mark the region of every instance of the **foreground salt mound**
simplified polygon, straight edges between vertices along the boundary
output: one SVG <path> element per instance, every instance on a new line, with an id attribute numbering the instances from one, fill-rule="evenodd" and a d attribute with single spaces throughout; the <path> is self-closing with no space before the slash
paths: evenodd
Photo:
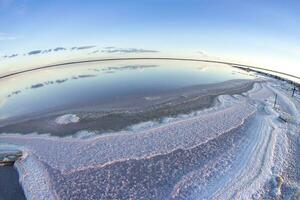
<path id="1" fill-rule="evenodd" d="M 63 115 L 56 118 L 55 121 L 57 124 L 64 125 L 72 123 L 76 123 L 79 122 L 80 118 L 77 115 L 73 114 L 65 114 L 67 115 Z"/>
<path id="2" fill-rule="evenodd" d="M 17 166 L 26 196 L 30 199 L 266 199 L 273 199 L 280 198 L 282 187 L 289 191 L 288 195 L 292 196 L 294 191 L 284 176 L 282 186 L 275 185 L 273 180 L 282 175 L 288 167 L 294 167 L 297 173 L 297 158 L 290 151 L 290 133 L 296 135 L 300 133 L 289 129 L 289 125 L 278 120 L 278 112 L 272 108 L 270 102 L 275 92 L 279 93 L 278 104 L 287 112 L 299 115 L 298 105 L 281 91 L 267 82 L 266 84 L 256 84 L 252 90 L 244 95 L 224 96 L 219 97 L 219 103 L 214 107 L 178 119 L 166 120 L 166 124 L 160 125 L 155 124 L 153 128 L 151 123 L 142 124 L 132 128 L 132 131 L 125 131 L 100 136 L 84 137 L 85 132 L 78 133 L 79 137 L 60 138 L 38 135 L 0 135 L 1 142 L 12 144 L 19 147 L 25 154 L 23 159 L 17 162 Z M 297 178 L 294 184 L 297 190 Z M 293 159 L 295 163 L 289 164 Z"/>

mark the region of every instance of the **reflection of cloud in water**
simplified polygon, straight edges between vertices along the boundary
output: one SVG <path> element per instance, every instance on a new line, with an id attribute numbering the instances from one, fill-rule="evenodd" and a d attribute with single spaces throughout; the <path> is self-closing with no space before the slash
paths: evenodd
<path id="1" fill-rule="evenodd" d="M 156 65 L 125 65 L 127 66 L 115 67 L 107 67 L 99 69 L 95 68 L 93 68 L 87 69 L 90 71 L 101 72 L 101 71 L 105 73 L 113 73 L 117 71 L 130 70 L 135 70 L 149 68 L 159 67 Z M 97 76 L 95 75 L 89 75 L 92 76 Z"/>
<path id="2" fill-rule="evenodd" d="M 44 84 L 40 83 L 32 85 L 31 84 L 31 89 L 34 89 L 39 88 L 44 86 Z"/>
<path id="3" fill-rule="evenodd" d="M 46 85 L 54 84 L 54 82 L 52 81 L 47 81 L 43 83 Z"/>
<path id="4" fill-rule="evenodd" d="M 45 81 L 45 82 L 32 85 L 31 86 L 30 88 L 26 88 L 29 89 L 34 89 L 42 87 L 46 85 L 51 85 L 56 83 L 59 84 L 67 81 L 69 79 L 65 78 L 67 79 L 60 79 L 53 81 Z"/>
<path id="5" fill-rule="evenodd" d="M 80 75 L 76 76 L 73 76 L 73 77 L 69 79 L 69 78 L 62 79 L 58 79 L 54 81 L 44 81 L 46 82 L 36 84 L 31 86 L 31 89 L 33 89 L 45 86 L 46 85 L 51 85 L 57 83 L 55 84 L 60 84 L 65 82 L 71 79 L 78 79 L 83 78 L 94 77 L 97 75 Z"/>
<path id="6" fill-rule="evenodd" d="M 18 91 L 15 91 L 8 95 L 7 97 L 12 97 L 10 96 L 16 95 L 22 92 L 20 90 L 16 90 Z"/>
<path id="7" fill-rule="evenodd" d="M 24 90 L 35 89 L 41 88 L 48 85 L 59 84 L 66 82 L 70 80 L 76 80 L 80 79 L 85 78 L 97 77 L 99 75 L 95 74 L 80 74 L 82 75 L 73 76 L 69 78 L 59 79 L 52 81 L 53 80 L 48 80 L 43 82 L 34 84 L 29 87 L 24 88 L 26 89 L 18 90 L 14 91 L 7 95 L 7 98 L 9 98 L 18 94 L 24 91 Z M 97 72 L 108 73 L 114 73 L 118 71 L 132 70 L 136 70 L 150 68 L 158 67 L 158 65 L 127 65 L 125 66 L 107 67 L 99 69 L 95 68 L 88 69 L 88 70 Z"/>
<path id="8" fill-rule="evenodd" d="M 40 88 L 48 85 L 59 84 L 60 84 L 72 79 L 72 80 L 86 78 L 92 77 L 96 77 L 98 75 L 88 74 L 82 74 L 84 75 L 73 76 L 72 78 L 58 79 L 54 81 L 46 81 L 42 83 L 40 83 L 34 84 L 29 87 L 24 88 L 26 89 L 21 90 L 17 90 L 12 92 L 5 97 L 9 98 L 20 93 L 25 90 L 34 89 Z M 1 103 L 0 105 L 1 107 Z"/>
<path id="9" fill-rule="evenodd" d="M 0 98 L 0 107 L 4 106 L 4 104 L 5 104 L 7 99 L 4 97 L 5 98 Z M 1 120 L 1 115 L 0 118 Z"/>
<path id="10" fill-rule="evenodd" d="M 90 69 L 87 70 L 98 72 L 101 70 L 97 69 L 90 68 Z"/>
<path id="11" fill-rule="evenodd" d="M 92 77 L 96 77 L 98 75 L 79 75 L 78 78 L 85 78 Z"/>
<path id="12" fill-rule="evenodd" d="M 73 76 L 72 79 L 79 79 L 84 78 L 95 77 L 98 75 L 92 74 L 86 74 L 88 75 L 83 75 Z"/>
<path id="13" fill-rule="evenodd" d="M 152 68 L 157 67 L 157 65 L 126 65 L 128 66 L 116 67 L 111 67 L 103 68 L 102 71 L 115 71 L 130 70 L 135 70 L 139 69 Z"/>
<path id="14" fill-rule="evenodd" d="M 59 84 L 63 83 L 69 80 L 75 80 L 85 78 L 97 77 L 97 74 L 82 74 L 80 75 L 70 77 L 72 78 L 59 79 L 52 81 L 46 81 L 41 83 L 37 83 L 30 86 L 31 87 L 26 87 L 26 88 L 22 90 L 18 90 L 14 91 L 8 95 L 7 94 L 7 98 L 11 97 L 20 93 L 25 90 L 34 89 L 40 88 L 48 85 Z M 92 68 L 87 70 L 98 72 L 110 73 L 114 73 L 118 71 L 129 70 L 134 70 L 150 68 L 159 67 L 156 65 L 125 65 L 127 66 L 115 67 L 107 67 L 100 69 Z"/>
<path id="15" fill-rule="evenodd" d="M 206 71 L 208 69 L 205 67 L 198 67 L 197 69 L 200 71 Z"/>
<path id="16" fill-rule="evenodd" d="M 156 53 L 160 52 L 156 50 L 143 49 L 131 48 L 122 48 L 110 47 L 106 47 L 100 52 L 105 53 Z"/>
<path id="17" fill-rule="evenodd" d="M 67 81 L 69 79 L 65 78 L 67 79 L 59 79 L 54 82 L 58 83 L 62 83 Z"/>
<path id="18" fill-rule="evenodd" d="M 115 73 L 115 71 L 105 71 L 104 73 L 108 74 L 113 73 Z"/>

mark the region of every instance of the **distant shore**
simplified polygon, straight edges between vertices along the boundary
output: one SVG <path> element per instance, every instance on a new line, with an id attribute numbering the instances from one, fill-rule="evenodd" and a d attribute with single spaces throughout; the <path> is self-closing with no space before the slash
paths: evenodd
<path id="1" fill-rule="evenodd" d="M 290 74 L 285 73 L 260 67 L 256 67 L 254 66 L 241 64 L 237 63 L 221 61 L 204 59 L 187 58 L 183 58 L 163 57 L 131 57 L 129 58 L 104 58 L 85 60 L 74 61 L 66 62 L 59 63 L 42 66 L 29 69 L 26 69 L 18 71 L 11 72 L 7 74 L 0 75 L 0 79 L 6 78 L 12 76 L 28 72 L 44 69 L 56 67 L 67 65 L 96 62 L 114 61 L 131 60 L 166 60 L 185 61 L 190 61 L 203 62 L 212 63 L 225 64 L 233 66 L 237 66 L 257 70 L 263 70 L 283 75 L 292 77 L 300 80 L 300 77 Z"/>

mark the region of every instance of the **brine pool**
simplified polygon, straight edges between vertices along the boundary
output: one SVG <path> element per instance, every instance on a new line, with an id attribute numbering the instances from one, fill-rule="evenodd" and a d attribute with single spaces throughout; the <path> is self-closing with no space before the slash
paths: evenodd
<path id="1" fill-rule="evenodd" d="M 76 64 L 28 72 L 5 78 L 0 80 L 0 125 L 3 120 L 28 114 L 45 112 L 51 110 L 60 110 L 79 107 L 86 104 L 92 105 L 100 102 L 118 98 L 121 100 L 124 96 L 139 94 L 148 94 L 186 87 L 194 85 L 216 83 L 234 79 L 253 79 L 252 75 L 248 73 L 224 64 L 217 64 L 187 61 L 138 60 L 134 61 L 117 61 L 86 63 Z"/>

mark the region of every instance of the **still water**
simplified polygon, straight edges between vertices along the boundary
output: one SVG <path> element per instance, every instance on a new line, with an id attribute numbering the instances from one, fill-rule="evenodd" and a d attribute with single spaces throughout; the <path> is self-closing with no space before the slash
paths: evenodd
<path id="1" fill-rule="evenodd" d="M 21 185 L 19 183 L 19 179 L 18 172 L 11 166 L 7 166 L 3 167 L 0 167 L 0 200 L 21 200 L 25 199 L 24 193 L 23 193 Z"/>
<path id="2" fill-rule="evenodd" d="M 215 64 L 199 62 L 181 61 L 141 60 L 131 61 L 117 61 L 86 63 L 63 66 L 24 73 L 6 78 L 0 80 L 0 121 L 9 118 L 34 113 L 45 112 L 51 110 L 60 110 L 79 107 L 84 104 L 95 104 L 113 98 L 118 98 L 122 99 L 123 96 L 139 94 L 148 94 L 195 85 L 216 83 L 234 79 L 250 79 L 254 77 L 247 73 L 223 64 Z"/>

